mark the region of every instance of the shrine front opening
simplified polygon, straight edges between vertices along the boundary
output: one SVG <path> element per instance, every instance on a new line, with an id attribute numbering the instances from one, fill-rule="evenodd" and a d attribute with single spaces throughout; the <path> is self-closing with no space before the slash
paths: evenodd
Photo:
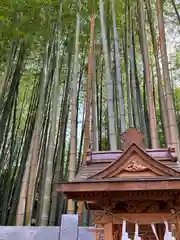
<path id="1" fill-rule="evenodd" d="M 126 230 L 128 234 L 128 238 L 134 239 L 135 229 L 137 223 L 139 227 L 139 235 L 141 239 L 148 240 L 156 240 L 156 234 L 159 240 L 164 239 L 165 229 L 165 223 L 167 220 L 169 229 L 174 237 L 178 228 L 179 218 L 176 214 L 176 210 L 172 208 L 173 200 L 173 196 L 178 195 L 178 192 L 162 191 L 153 191 L 155 192 L 147 191 L 138 191 L 130 192 L 112 192 L 104 192 L 101 194 L 90 194 L 89 199 L 91 198 L 91 201 L 86 201 L 86 207 L 93 212 L 93 222 L 97 229 L 104 229 L 104 239 L 110 239 L 117 240 L 121 239 L 122 235 L 122 224 L 125 219 L 126 223 Z M 96 230 L 100 233 L 102 231 Z M 179 207 L 176 205 L 176 209 Z M 96 240 L 99 240 L 98 236 Z M 153 230 L 152 224 L 154 226 Z"/>

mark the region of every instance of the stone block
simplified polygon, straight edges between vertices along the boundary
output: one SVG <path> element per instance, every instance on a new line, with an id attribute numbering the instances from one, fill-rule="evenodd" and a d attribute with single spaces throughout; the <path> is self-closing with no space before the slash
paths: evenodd
<path id="1" fill-rule="evenodd" d="M 71 214 L 73 215 L 67 214 L 63 214 L 62 217 L 61 221 L 60 234 L 60 240 L 78 240 L 78 215 L 76 214 Z"/>

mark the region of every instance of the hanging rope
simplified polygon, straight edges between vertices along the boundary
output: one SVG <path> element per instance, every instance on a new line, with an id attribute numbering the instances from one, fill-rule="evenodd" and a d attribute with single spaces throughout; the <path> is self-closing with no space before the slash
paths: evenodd
<path id="1" fill-rule="evenodd" d="M 126 220 L 123 220 L 122 225 L 122 240 L 128 240 L 128 233 L 126 231 Z"/>
<path id="2" fill-rule="evenodd" d="M 128 240 L 128 233 L 126 231 L 126 221 L 130 223 L 136 224 L 135 225 L 135 231 L 134 240 L 141 240 L 141 239 L 140 235 L 145 235 L 147 232 L 139 235 L 139 226 L 136 222 L 130 221 L 129 220 L 122 217 L 117 216 L 114 214 L 110 212 L 102 210 L 98 210 L 104 212 L 105 214 L 109 214 L 113 216 L 118 219 L 121 219 L 123 221 L 122 224 L 122 240 Z M 168 226 L 168 221 L 169 220 L 173 217 L 177 215 L 180 211 L 180 210 L 179 210 L 174 213 L 166 220 L 164 218 L 165 229 L 164 240 L 171 240 L 173 239 L 172 232 L 169 231 Z M 151 227 L 154 234 L 156 238 L 156 240 L 160 240 L 159 239 L 156 229 L 155 224 L 159 224 L 163 222 L 153 222 L 152 224 L 151 222 Z"/>
<path id="3" fill-rule="evenodd" d="M 157 233 L 156 228 L 154 223 L 152 223 L 151 226 L 153 232 L 156 238 L 156 240 L 159 240 L 158 234 Z"/>
<path id="4" fill-rule="evenodd" d="M 164 222 L 165 226 L 165 229 L 164 240 L 172 240 L 172 232 L 169 231 L 168 226 L 168 222 L 166 222 L 168 221 Z"/>
<path id="5" fill-rule="evenodd" d="M 139 235 L 139 225 L 137 224 L 135 224 L 135 231 L 134 240 L 141 240 L 141 237 Z"/>

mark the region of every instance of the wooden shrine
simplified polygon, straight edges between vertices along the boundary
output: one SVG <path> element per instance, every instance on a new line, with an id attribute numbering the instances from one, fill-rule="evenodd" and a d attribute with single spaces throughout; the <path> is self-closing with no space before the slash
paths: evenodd
<path id="1" fill-rule="evenodd" d="M 127 225 L 127 231 L 129 234 L 129 238 L 133 238 L 135 222 L 139 224 L 141 238 L 146 240 L 157 239 L 153 233 L 150 225 L 154 223 L 157 231 L 158 239 L 160 240 L 164 239 L 164 221 L 168 222 L 171 231 L 176 231 L 176 239 L 180 240 L 180 165 L 175 153 L 175 149 L 170 148 L 160 149 L 146 149 L 143 140 L 143 134 L 131 127 L 127 132 L 122 135 L 123 142 L 123 151 L 110 151 L 88 152 L 86 163 L 82 165 L 74 181 L 68 182 L 58 183 L 56 188 L 58 192 L 62 192 L 70 199 L 86 202 L 86 208 L 93 211 L 93 220 L 95 225 L 104 229 L 104 240 L 117 240 L 121 239 L 121 229 L 122 221 L 126 219 Z"/>

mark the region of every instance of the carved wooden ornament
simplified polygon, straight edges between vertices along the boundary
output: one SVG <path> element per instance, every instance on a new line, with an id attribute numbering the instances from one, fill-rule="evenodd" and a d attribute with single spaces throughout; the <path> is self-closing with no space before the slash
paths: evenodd
<path id="1" fill-rule="evenodd" d="M 159 205 L 157 201 L 127 201 L 126 204 L 126 209 L 128 213 L 138 213 L 147 212 L 151 213 L 156 212 L 156 213 L 159 212 Z"/>
<path id="2" fill-rule="evenodd" d="M 124 169 L 125 171 L 132 172 L 139 172 L 147 170 L 148 168 L 140 163 L 138 159 L 134 156 L 130 162 Z"/>

